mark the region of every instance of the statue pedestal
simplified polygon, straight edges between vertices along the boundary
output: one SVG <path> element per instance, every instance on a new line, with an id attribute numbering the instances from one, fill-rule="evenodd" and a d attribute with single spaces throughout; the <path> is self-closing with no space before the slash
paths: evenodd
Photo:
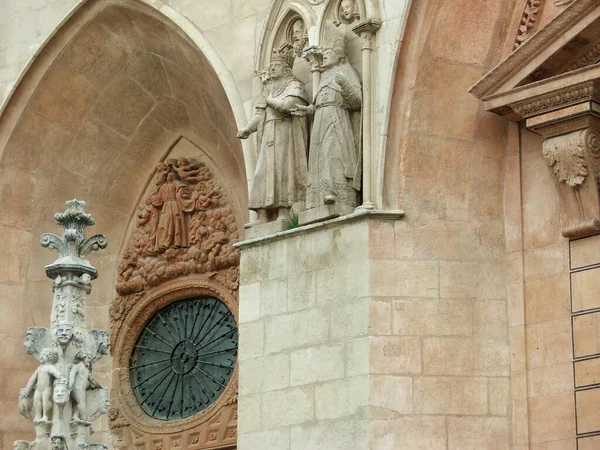
<path id="1" fill-rule="evenodd" d="M 299 225 L 305 225 L 351 214 L 355 211 L 355 208 L 341 203 L 336 202 L 331 204 L 326 204 L 300 212 L 299 217 Z"/>
<path id="2" fill-rule="evenodd" d="M 245 231 L 245 239 L 251 239 L 266 236 L 281 232 L 287 230 L 289 225 L 289 221 L 285 220 L 275 220 L 275 221 L 263 223 L 255 224 L 247 224 Z"/>
<path id="3" fill-rule="evenodd" d="M 394 231 L 402 212 L 361 212 L 237 244 L 241 251 L 239 378 L 238 450 L 294 448 L 366 450 L 372 448 L 374 424 L 381 424 L 381 394 L 389 377 L 381 377 L 382 370 L 399 373 L 421 370 L 419 339 L 390 337 L 392 300 L 378 298 L 390 284 L 398 283 L 394 266 Z M 400 376 L 400 383 L 409 390 L 409 382 Z M 398 405 L 409 403 L 398 398 Z"/>

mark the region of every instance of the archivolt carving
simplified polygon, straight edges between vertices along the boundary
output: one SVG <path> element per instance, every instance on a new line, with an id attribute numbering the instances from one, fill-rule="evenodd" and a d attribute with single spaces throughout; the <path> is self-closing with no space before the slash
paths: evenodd
<path id="1" fill-rule="evenodd" d="M 150 286 L 156 286 L 165 281 L 193 273 L 210 274 L 239 265 L 239 252 L 231 245 L 239 239 L 235 218 L 220 187 L 205 164 L 194 159 L 180 158 L 160 163 L 156 169 L 156 187 L 138 213 L 136 229 L 118 267 L 118 282 L 115 288 L 120 295 L 127 295 L 140 292 Z"/>
<path id="2" fill-rule="evenodd" d="M 150 417 L 141 408 L 131 386 L 129 361 L 140 333 L 157 311 L 178 300 L 201 296 L 217 297 L 228 307 L 236 321 L 238 312 L 237 295 L 239 272 L 239 251 L 232 246 L 238 239 L 238 231 L 234 214 L 214 176 L 204 163 L 192 158 L 167 159 L 156 167 L 155 183 L 142 207 L 138 210 L 136 228 L 130 239 L 118 268 L 117 295 L 110 308 L 113 373 L 109 421 L 115 440 L 112 445 L 117 449 L 203 449 L 235 444 L 237 436 L 237 364 L 229 382 L 217 400 L 202 412 L 187 418 L 174 421 L 164 421 Z"/>
<path id="3" fill-rule="evenodd" d="M 544 5 L 544 0 L 526 0 L 526 2 L 519 26 L 513 49 L 516 49 L 535 32 L 537 25 L 537 18 Z"/>

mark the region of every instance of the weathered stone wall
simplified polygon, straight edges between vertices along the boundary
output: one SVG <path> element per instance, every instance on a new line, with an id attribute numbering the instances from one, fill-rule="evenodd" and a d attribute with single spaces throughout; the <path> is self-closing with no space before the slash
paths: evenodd
<path id="1" fill-rule="evenodd" d="M 483 107 L 467 90 L 500 59 L 503 40 L 510 35 L 507 21 L 515 2 L 413 1 L 397 72 L 386 166 L 386 185 L 389 205 L 397 204 L 406 211 L 406 217 L 395 226 L 396 254 L 375 263 L 374 295 L 390 303 L 394 339 L 413 340 L 421 359 L 413 376 L 413 407 L 406 415 L 382 421 L 378 437 L 391 448 L 442 449 L 507 449 L 511 447 L 510 369 L 511 357 L 508 336 L 508 304 L 506 295 L 505 212 L 503 207 L 508 121 L 484 111 Z"/>
<path id="2" fill-rule="evenodd" d="M 242 249 L 240 300 L 240 354 L 239 449 L 246 450 L 260 448 L 330 450 L 353 448 L 369 449 L 369 384 L 371 380 L 369 367 L 370 319 L 379 312 L 370 296 L 369 279 L 369 221 L 362 221 L 326 228 L 318 227 L 311 232 L 300 232 L 291 237 Z M 392 379 L 390 386 L 397 387 Z"/>
<path id="3" fill-rule="evenodd" d="M 405 221 L 366 220 L 356 223 L 340 223 L 331 227 L 297 232 L 273 242 L 258 243 L 242 249 L 240 305 L 240 450 L 254 449 L 261 442 L 278 442 L 267 448 L 296 449 L 346 449 L 351 441 L 354 448 L 376 450 L 396 448 L 425 449 L 503 449 L 509 446 L 509 359 L 502 268 L 487 262 L 482 270 L 499 271 L 498 281 L 477 278 L 477 264 L 414 260 L 415 244 L 410 238 Z"/>
<path id="4" fill-rule="evenodd" d="M 513 409 L 513 444 L 518 448 L 528 448 L 575 449 L 575 401 L 573 391 L 573 364 L 569 291 L 569 241 L 560 235 L 558 201 L 551 176 L 541 152 L 543 138 L 511 124 L 505 184 L 506 247 L 507 255 L 507 293 L 509 301 L 509 331 L 511 351 L 511 374 Z"/>

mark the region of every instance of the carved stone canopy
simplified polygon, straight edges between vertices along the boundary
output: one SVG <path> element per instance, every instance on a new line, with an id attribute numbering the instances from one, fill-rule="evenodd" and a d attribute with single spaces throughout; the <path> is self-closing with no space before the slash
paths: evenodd
<path id="1" fill-rule="evenodd" d="M 561 206 L 561 229 L 563 236 L 572 238 L 600 233 L 600 63 L 600 3 L 596 0 L 576 0 L 552 21 L 520 45 L 516 50 L 472 87 L 470 92 L 483 101 L 486 110 L 505 116 L 514 121 L 524 121 L 527 129 L 544 136 L 543 154 L 554 179 Z"/>

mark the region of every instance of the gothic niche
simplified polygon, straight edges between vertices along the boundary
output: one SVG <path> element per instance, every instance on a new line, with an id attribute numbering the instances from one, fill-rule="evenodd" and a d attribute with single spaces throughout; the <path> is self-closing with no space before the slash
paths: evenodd
<path id="1" fill-rule="evenodd" d="M 290 8 L 277 20 L 272 20 L 274 37 L 267 36 L 257 73 L 260 79 L 262 90 L 255 103 L 255 113 L 246 126 L 239 130 L 237 137 L 244 140 L 256 133 L 257 161 L 250 191 L 249 208 L 257 213 L 253 222 L 246 227 L 246 238 L 250 239 L 283 231 L 287 229 L 353 213 L 356 208 L 375 210 L 373 140 L 373 77 L 371 72 L 374 37 L 381 24 L 380 20 L 361 17 L 364 6 L 359 0 L 334 0 L 302 17 Z"/>
<path id="2" fill-rule="evenodd" d="M 205 164 L 194 159 L 181 157 L 177 159 L 169 159 L 157 165 L 155 187 L 137 214 L 137 227 L 118 267 L 117 292 L 122 296 L 141 292 L 147 288 L 156 286 L 165 281 L 192 274 L 222 275 L 226 272 L 224 284 L 233 290 L 237 289 L 237 268 L 239 264 L 239 252 L 231 245 L 238 240 L 238 231 L 235 218 L 220 187 Z"/>

